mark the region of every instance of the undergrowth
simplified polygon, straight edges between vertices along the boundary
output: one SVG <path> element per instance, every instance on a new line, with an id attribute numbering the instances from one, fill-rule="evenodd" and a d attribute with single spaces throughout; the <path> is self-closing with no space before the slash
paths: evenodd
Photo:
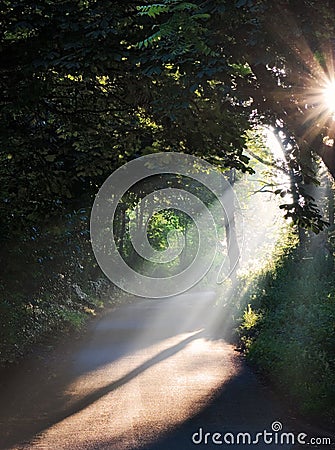
<path id="1" fill-rule="evenodd" d="M 29 353 L 35 344 L 50 340 L 50 336 L 54 340 L 71 332 L 80 330 L 87 320 L 108 304 L 109 299 L 117 296 L 107 295 L 111 284 L 102 279 L 85 285 L 82 290 L 77 284 L 71 284 L 67 282 L 59 283 L 49 286 L 47 291 L 42 290 L 25 301 L 12 295 L 4 299 L 0 304 L 0 366 L 5 366 L 18 360 Z"/>
<path id="2" fill-rule="evenodd" d="M 252 362 L 283 392 L 289 396 L 301 413 L 322 420 L 334 422 L 335 418 L 335 284 L 333 278 L 332 258 L 328 253 L 314 245 L 311 239 L 303 250 L 299 245 L 296 235 L 291 233 L 285 236 L 277 248 L 273 259 L 260 271 L 245 279 L 241 289 L 242 297 L 238 330 L 241 348 Z"/>

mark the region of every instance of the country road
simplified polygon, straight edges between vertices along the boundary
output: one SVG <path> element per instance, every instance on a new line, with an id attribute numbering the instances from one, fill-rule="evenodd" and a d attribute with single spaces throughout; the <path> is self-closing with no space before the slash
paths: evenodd
<path id="1" fill-rule="evenodd" d="M 170 299 L 152 300 L 139 300 L 116 309 L 99 319 L 95 320 L 78 342 L 71 342 L 21 365 L 20 370 L 5 371 L 1 378 L 0 449 L 37 449 L 60 450 L 109 449 L 184 450 L 200 448 L 247 448 L 242 444 L 215 444 L 211 441 L 213 433 L 228 433 L 272 431 L 271 424 L 276 421 L 282 422 L 284 431 L 288 431 L 290 419 L 280 403 L 267 388 L 263 386 L 232 345 L 220 337 L 218 329 L 223 330 L 225 325 L 213 303 L 213 294 L 209 292 L 183 294 Z M 293 446 L 258 443 L 257 449 L 288 448 Z"/>

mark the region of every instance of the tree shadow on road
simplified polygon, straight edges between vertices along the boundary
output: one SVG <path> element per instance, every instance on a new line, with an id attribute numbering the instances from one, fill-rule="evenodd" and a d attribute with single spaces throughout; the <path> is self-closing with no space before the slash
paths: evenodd
<path id="1" fill-rule="evenodd" d="M 92 364 L 81 361 L 81 369 L 69 373 L 67 366 L 72 358 L 71 345 L 68 351 L 68 357 L 59 368 L 54 379 L 50 374 L 49 368 L 44 368 L 37 364 L 22 366 L 22 370 L 27 369 L 28 373 L 15 373 L 12 379 L 7 381 L 1 390 L 2 402 L 0 412 L 0 448 L 8 448 L 24 441 L 30 441 L 33 437 L 65 419 L 83 410 L 109 393 L 117 389 L 160 362 L 178 353 L 194 340 L 202 338 L 209 339 L 219 339 L 220 315 L 213 306 L 213 298 L 207 299 L 202 295 L 196 306 L 191 296 L 180 300 L 167 300 L 161 304 L 148 301 L 144 303 L 143 308 L 139 305 L 141 326 L 137 328 L 130 307 L 121 308 L 111 317 L 106 317 L 99 321 L 96 326 L 83 341 L 83 348 L 93 346 L 92 350 L 106 346 L 106 350 L 93 359 Z M 79 376 L 97 369 L 104 365 L 112 363 L 121 356 L 135 350 L 148 346 L 183 333 L 193 333 L 180 342 L 165 349 L 130 371 L 125 375 L 107 385 L 97 389 L 77 400 L 71 401 L 70 406 L 65 407 L 70 401 L 65 389 Z M 207 325 L 211 314 L 211 328 Z M 114 348 L 121 346 L 120 352 Z M 153 308 L 157 314 L 152 313 Z M 127 345 L 123 345 L 126 340 Z"/>
<path id="2" fill-rule="evenodd" d="M 255 438 L 256 433 L 265 431 L 272 432 L 271 426 L 273 422 L 280 421 L 283 425 L 283 431 L 292 431 L 292 421 L 288 414 L 284 404 L 266 387 L 260 383 L 253 372 L 244 362 L 240 361 L 241 363 L 237 374 L 224 383 L 216 392 L 205 408 L 200 411 L 190 412 L 190 418 L 162 434 L 156 434 L 151 430 L 142 429 L 142 441 L 133 446 L 130 450 L 188 450 L 221 448 L 242 449 L 250 447 L 242 442 L 237 442 L 237 433 L 250 433 L 251 437 Z M 110 450 L 117 447 L 118 443 L 126 441 L 127 437 L 120 435 L 108 441 L 86 443 L 84 448 L 90 450 Z M 261 450 L 282 448 L 283 449 L 290 449 L 291 445 L 267 444 L 260 442 L 254 447 Z M 221 444 L 213 443 L 213 433 L 221 433 L 221 441 L 225 433 L 229 433 L 230 444 Z M 194 435 L 196 444 L 191 439 Z"/>

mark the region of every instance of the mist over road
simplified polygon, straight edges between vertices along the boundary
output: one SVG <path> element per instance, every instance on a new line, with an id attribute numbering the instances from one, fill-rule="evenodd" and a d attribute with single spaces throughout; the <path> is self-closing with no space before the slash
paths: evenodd
<path id="1" fill-rule="evenodd" d="M 208 445 L 205 441 L 204 433 L 230 433 L 271 431 L 271 423 L 280 420 L 285 428 L 285 414 L 270 392 L 256 378 L 232 344 L 223 339 L 218 331 L 227 326 L 215 306 L 213 292 L 193 292 L 167 299 L 153 300 L 139 300 L 116 309 L 93 323 L 80 341 L 61 346 L 39 360 L 24 363 L 19 369 L 3 373 L 1 378 L 0 449 L 114 449 L 183 450 L 201 448 L 246 448 L 246 445 L 214 445 L 207 434 Z M 278 448 L 278 445 L 260 445 L 256 448 Z"/>

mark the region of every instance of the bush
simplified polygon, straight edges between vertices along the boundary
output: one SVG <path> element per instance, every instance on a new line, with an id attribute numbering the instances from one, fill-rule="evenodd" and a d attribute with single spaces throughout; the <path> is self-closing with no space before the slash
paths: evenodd
<path id="1" fill-rule="evenodd" d="M 272 262 L 253 278 L 249 285 L 243 299 L 244 306 L 240 318 L 239 332 L 241 347 L 249 359 L 281 389 L 295 401 L 301 412 L 320 419 L 335 420 L 335 289 L 329 266 L 329 258 L 324 264 L 310 252 L 310 244 L 303 250 L 298 246 L 295 235 L 289 235 L 279 248 Z"/>
<path id="2" fill-rule="evenodd" d="M 2 282 L 0 286 L 0 365 L 11 363 L 26 353 L 33 343 L 53 334 L 57 335 L 80 328 L 88 317 L 103 306 L 102 296 L 111 284 L 104 278 L 93 257 L 88 232 L 88 215 L 83 208 L 65 216 L 51 227 L 50 225 L 43 230 L 34 228 L 10 242 L 4 242 L 1 249 L 0 258 L 2 269 Z"/>

